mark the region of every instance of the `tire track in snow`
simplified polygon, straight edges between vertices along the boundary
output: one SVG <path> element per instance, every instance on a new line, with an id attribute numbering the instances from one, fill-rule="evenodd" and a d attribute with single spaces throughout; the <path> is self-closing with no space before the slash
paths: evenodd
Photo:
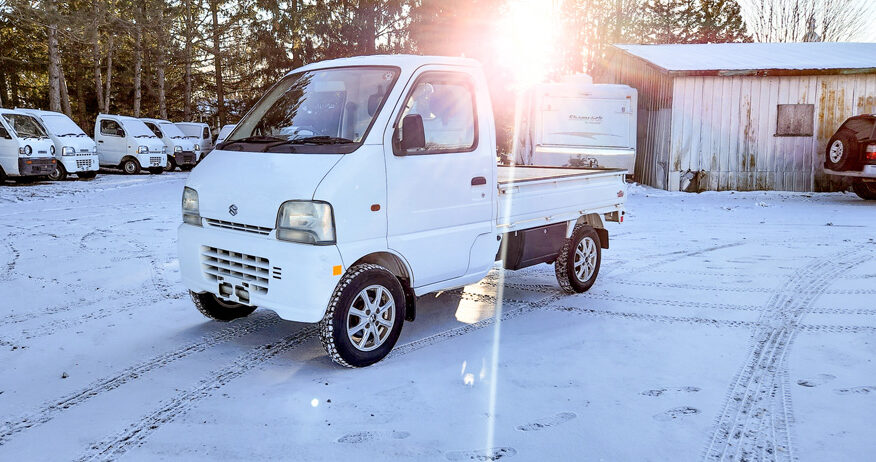
<path id="1" fill-rule="evenodd" d="M 164 402 L 156 409 L 131 424 L 124 430 L 91 445 L 85 454 L 75 460 L 79 461 L 114 459 L 122 455 L 130 449 L 140 445 L 153 433 L 163 425 L 172 421 L 185 413 L 203 399 L 212 395 L 215 391 L 259 365 L 281 353 L 295 348 L 316 335 L 317 325 L 310 325 L 275 342 L 258 346 L 249 352 L 239 356 L 226 366 L 206 374 L 195 387 L 182 391 L 172 398 Z"/>
<path id="2" fill-rule="evenodd" d="M 50 421 L 62 412 L 85 402 L 104 393 L 136 380 L 148 373 L 166 366 L 176 361 L 197 353 L 202 352 L 217 345 L 266 328 L 278 323 L 281 319 L 272 311 L 258 311 L 249 317 L 233 322 L 227 327 L 207 335 L 196 341 L 126 368 L 114 375 L 102 378 L 75 392 L 47 402 L 40 408 L 14 420 L 6 421 L 0 428 L 0 446 L 17 433 L 40 425 Z"/>
<path id="3" fill-rule="evenodd" d="M 818 259 L 807 265 L 790 277 L 764 308 L 754 332 L 746 361 L 734 379 L 728 393 L 721 413 L 716 420 L 714 432 L 704 453 L 705 458 L 711 460 L 748 460 L 759 458 L 793 460 L 789 423 L 792 419 L 790 405 L 782 378 L 785 357 L 802 317 L 822 293 L 826 292 L 826 285 L 843 272 L 865 261 L 868 250 L 857 246 L 827 258 Z"/>

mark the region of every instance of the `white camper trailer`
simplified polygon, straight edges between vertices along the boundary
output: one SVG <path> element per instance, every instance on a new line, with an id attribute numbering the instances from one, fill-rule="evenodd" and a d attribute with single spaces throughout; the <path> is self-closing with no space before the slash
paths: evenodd
<path id="1" fill-rule="evenodd" d="M 529 91 L 522 109 L 522 117 L 518 132 L 518 147 L 515 162 L 522 165 L 528 165 L 600 168 L 624 168 L 631 175 L 634 169 L 636 152 L 636 119 L 637 93 L 635 89 L 626 85 L 594 84 L 588 75 L 578 74 L 560 82 L 537 85 Z"/>

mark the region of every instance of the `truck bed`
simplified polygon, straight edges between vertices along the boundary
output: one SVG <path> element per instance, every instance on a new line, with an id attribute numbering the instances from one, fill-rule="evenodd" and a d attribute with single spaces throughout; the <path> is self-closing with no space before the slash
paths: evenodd
<path id="1" fill-rule="evenodd" d="M 626 169 L 583 169 L 556 167 L 499 166 L 498 171 L 498 214 L 497 224 L 500 232 L 507 232 L 536 227 L 575 219 L 582 215 L 593 213 L 601 214 L 624 209 L 626 185 L 624 180 Z"/>

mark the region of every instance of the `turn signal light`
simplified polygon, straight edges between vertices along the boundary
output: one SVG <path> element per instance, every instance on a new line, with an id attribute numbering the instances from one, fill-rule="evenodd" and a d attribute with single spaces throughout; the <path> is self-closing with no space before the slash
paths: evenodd
<path id="1" fill-rule="evenodd" d="M 876 161 L 876 144 L 871 144 L 866 147 L 865 152 L 865 159 L 869 161 Z"/>

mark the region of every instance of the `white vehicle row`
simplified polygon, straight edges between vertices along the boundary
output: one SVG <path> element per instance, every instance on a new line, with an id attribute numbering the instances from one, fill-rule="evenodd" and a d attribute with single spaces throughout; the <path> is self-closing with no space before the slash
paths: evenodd
<path id="1" fill-rule="evenodd" d="M 51 180 L 65 180 L 70 174 L 86 180 L 95 178 L 99 168 L 117 168 L 128 174 L 137 174 L 143 169 L 155 174 L 179 168 L 184 171 L 191 170 L 214 146 L 211 128 L 206 123 L 190 122 L 173 123 L 167 120 L 107 114 L 100 114 L 95 123 L 93 139 L 64 113 L 43 110 L 18 108 L 12 109 L 0 108 L 0 184 L 6 179 L 47 178 Z M 227 134 L 234 125 L 225 125 L 221 131 Z"/>

